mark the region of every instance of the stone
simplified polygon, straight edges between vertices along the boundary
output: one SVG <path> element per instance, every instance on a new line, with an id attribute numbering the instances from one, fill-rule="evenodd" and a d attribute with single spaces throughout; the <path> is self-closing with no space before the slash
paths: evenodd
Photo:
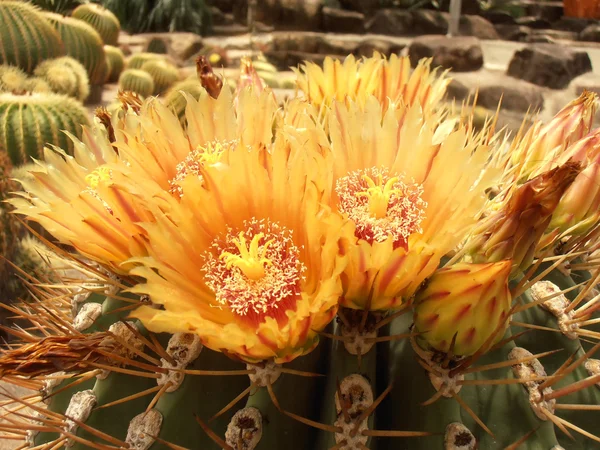
<path id="1" fill-rule="evenodd" d="M 495 28 L 500 38 L 506 40 L 520 42 L 526 42 L 533 31 L 528 27 L 519 25 L 505 24 L 497 24 Z"/>
<path id="2" fill-rule="evenodd" d="M 563 46 L 551 44 L 535 44 L 515 52 L 507 70 L 507 74 L 513 77 L 525 80 L 538 85 L 556 89 L 564 89 L 577 76 L 592 70 L 591 60 L 587 52 L 583 51 L 570 49 Z"/>
<path id="3" fill-rule="evenodd" d="M 454 37 L 450 38 L 432 35 L 433 36 L 422 36 L 415 38 L 409 47 L 408 51 L 412 66 L 415 67 L 420 59 L 425 58 L 433 58 L 432 66 L 440 66 L 450 69 L 455 72 L 461 72 L 479 70 L 483 65 L 483 53 L 479 40 L 473 37 Z"/>
<path id="4" fill-rule="evenodd" d="M 374 15 L 366 24 L 366 29 L 368 33 L 389 35 L 404 36 L 412 34 L 414 25 L 413 15 L 409 11 L 397 9 L 382 9 L 377 11 Z"/>
<path id="5" fill-rule="evenodd" d="M 577 33 L 569 31 L 559 30 L 546 29 L 542 30 L 532 30 L 530 35 L 530 39 L 534 39 L 538 37 L 538 36 L 542 36 L 550 40 L 554 41 L 558 41 L 563 40 L 570 41 L 577 40 L 578 36 Z"/>
<path id="6" fill-rule="evenodd" d="M 563 5 L 562 1 L 534 0 L 522 0 L 518 3 L 525 9 L 526 15 L 540 18 L 547 21 L 552 22 L 559 20 L 564 14 Z"/>
<path id="7" fill-rule="evenodd" d="M 180 61 L 185 61 L 195 56 L 203 47 L 201 36 L 193 33 L 182 33 L 175 32 L 171 33 L 164 33 L 170 38 L 169 47 L 169 55 Z"/>
<path id="8" fill-rule="evenodd" d="M 392 45 L 390 42 L 378 39 L 368 39 L 361 42 L 358 46 L 355 53 L 359 56 L 372 57 L 375 51 L 384 55 L 389 55 L 393 53 L 397 53 L 402 48 L 395 48 L 392 50 Z"/>
<path id="9" fill-rule="evenodd" d="M 340 5 L 347 10 L 360 12 L 366 16 L 369 16 L 375 13 L 379 9 L 381 5 L 379 0 L 339 0 Z"/>
<path id="10" fill-rule="evenodd" d="M 571 83 L 575 93 L 578 96 L 582 94 L 584 90 L 595 92 L 596 94 L 600 95 L 600 75 L 596 74 L 590 72 L 582 75 L 574 79 Z"/>
<path id="11" fill-rule="evenodd" d="M 223 13 L 220 9 L 214 6 L 210 6 L 211 14 L 212 25 L 233 25 L 233 17 L 231 14 L 227 14 Z"/>
<path id="12" fill-rule="evenodd" d="M 596 42 L 600 42 L 600 25 L 589 25 L 579 33 L 579 40 L 584 41 Z"/>
<path id="13" fill-rule="evenodd" d="M 289 70 L 293 67 L 297 67 L 307 61 L 313 62 L 317 64 L 322 65 L 326 57 L 329 56 L 335 59 L 343 60 L 348 55 L 328 55 L 312 53 L 307 53 L 296 51 L 270 51 L 265 53 L 267 59 L 280 70 Z"/>
<path id="14" fill-rule="evenodd" d="M 248 0 L 232 0 L 231 12 L 232 12 L 234 20 L 237 23 L 243 24 L 247 24 L 247 18 Z"/>
<path id="15" fill-rule="evenodd" d="M 347 11 L 335 8 L 324 7 L 321 12 L 321 29 L 324 31 L 338 33 L 344 33 L 361 34 L 365 32 L 365 17 L 363 13 L 351 11 Z"/>
<path id="16" fill-rule="evenodd" d="M 319 53 L 319 49 L 322 47 L 324 39 L 323 35 L 315 33 L 289 32 L 287 33 L 278 33 L 273 36 L 273 50 L 278 51 L 294 51 L 306 53 Z"/>
<path id="17" fill-rule="evenodd" d="M 323 0 L 258 0 L 255 19 L 267 25 L 271 25 L 280 30 L 291 30 L 314 31 L 319 30 L 321 25 Z"/>
<path id="18" fill-rule="evenodd" d="M 495 11 L 487 11 L 482 14 L 482 18 L 483 17 L 490 22 L 495 25 L 500 24 L 515 24 L 515 18 L 507 12 L 501 11 Z"/>
<path id="19" fill-rule="evenodd" d="M 315 53 L 324 54 L 340 54 L 345 55 L 349 54 L 354 53 L 357 49 L 359 42 L 358 40 L 350 39 L 340 39 L 333 36 L 329 37 L 329 36 L 320 40 Z"/>
<path id="20" fill-rule="evenodd" d="M 207 3 L 211 6 L 217 8 L 224 13 L 230 13 L 234 10 L 233 9 L 234 0 L 208 0 Z"/>
<path id="21" fill-rule="evenodd" d="M 526 16 L 515 19 L 515 24 L 526 26 L 533 29 L 551 29 L 551 23 L 543 19 L 536 17 L 529 16 Z"/>
<path id="22" fill-rule="evenodd" d="M 493 24 L 481 16 L 473 15 L 464 15 L 460 17 L 459 27 L 459 31 L 462 36 L 473 36 L 480 39 L 489 39 L 491 40 L 498 39 L 498 35 Z"/>
<path id="23" fill-rule="evenodd" d="M 583 30 L 590 25 L 598 24 L 598 22 L 592 19 L 569 17 L 563 16 L 557 21 L 552 23 L 552 29 L 562 30 L 567 31 L 573 31 L 579 33 Z"/>
<path id="24" fill-rule="evenodd" d="M 449 28 L 449 13 L 429 10 L 416 10 L 412 12 L 413 20 L 413 27 L 412 34 L 419 35 L 433 35 L 437 34 L 446 35 Z M 459 31 L 462 36 L 473 36 L 482 39 L 498 39 L 498 35 L 492 23 L 480 16 L 474 15 L 462 15 L 459 24 Z"/>

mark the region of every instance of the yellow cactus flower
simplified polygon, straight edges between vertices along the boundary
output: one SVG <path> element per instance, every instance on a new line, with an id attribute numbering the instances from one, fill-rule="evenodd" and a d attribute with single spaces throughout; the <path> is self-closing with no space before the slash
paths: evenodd
<path id="1" fill-rule="evenodd" d="M 351 101 L 363 105 L 371 95 L 376 96 L 385 112 L 391 101 L 395 106 L 420 104 L 425 113 L 437 106 L 445 94 L 450 79 L 430 67 L 432 61 L 424 58 L 412 72 L 409 58 L 392 55 L 388 61 L 381 54 L 375 53 L 373 57 L 357 61 L 353 55 L 348 56 L 343 62 L 327 57 L 324 61 L 322 68 L 314 63 L 309 62 L 302 66 L 302 72 L 297 70 L 297 84 L 309 102 L 317 107 L 330 106 L 333 101 L 342 102 Z"/>
<path id="2" fill-rule="evenodd" d="M 478 264 L 460 263 L 440 269 L 428 279 L 426 287 L 418 292 L 415 299 L 414 323 L 416 331 L 421 333 L 418 339 L 437 351 L 450 352 L 458 356 L 470 356 L 478 350 L 496 333 L 490 344 L 497 342 L 503 337 L 505 327 L 509 324 L 505 319 L 511 307 L 511 296 L 508 284 L 508 278 L 513 264 L 509 259 L 492 263 Z M 454 339 L 454 347 L 450 348 Z"/>
<path id="3" fill-rule="evenodd" d="M 477 215 L 486 201 L 485 191 L 493 181 L 495 174 L 487 170 L 486 162 L 489 150 L 482 140 L 469 132 L 455 120 L 441 120 L 439 115 L 424 116 L 419 104 L 402 112 L 391 106 L 384 114 L 378 100 L 371 95 L 362 109 L 358 104 L 334 102 L 328 117 L 333 179 L 333 193 L 330 204 L 344 214 L 355 227 L 355 241 L 348 250 L 349 263 L 343 275 L 344 295 L 340 302 L 342 306 L 357 309 L 384 310 L 397 307 L 412 296 L 421 283 L 438 268 L 441 258 L 461 242 L 477 220 Z"/>
<path id="4" fill-rule="evenodd" d="M 149 295 L 153 303 L 162 305 L 161 310 L 144 305 L 132 313 L 150 330 L 157 332 L 193 332 L 198 334 L 206 346 L 251 363 L 269 359 L 282 363 L 311 351 L 318 342 L 318 333 L 335 315 L 342 290 L 340 274 L 345 264 L 344 250 L 347 246 L 343 236 L 351 234 L 341 216 L 322 206 L 323 191 L 310 179 L 316 161 L 310 156 L 316 143 L 295 141 L 279 134 L 271 151 L 260 145 L 227 147 L 222 155 L 227 164 L 200 167 L 201 177 L 188 176 L 180 181 L 185 194 L 179 199 L 165 193 L 159 193 L 162 214 L 157 214 L 157 223 L 147 224 L 149 257 L 136 259 L 140 265 L 131 272 L 145 279 L 146 283 L 135 287 L 133 292 Z"/>
<path id="5" fill-rule="evenodd" d="M 570 159 L 562 157 L 567 147 L 587 135 L 591 130 L 595 113 L 597 108 L 598 96 L 590 91 L 584 91 L 581 96 L 571 102 L 561 109 L 550 122 L 544 125 L 540 122 L 536 122 L 521 139 L 515 139 L 511 149 L 511 165 L 517 168 L 516 172 L 512 170 L 506 173 L 515 172 L 519 181 L 523 182 L 551 169 L 557 163 L 563 164 Z"/>
<path id="6" fill-rule="evenodd" d="M 270 145 L 273 139 L 273 125 L 278 107 L 273 97 L 268 92 L 258 93 L 250 87 L 234 95 L 230 89 L 224 87 L 216 99 L 205 93 L 197 100 L 188 95 L 186 111 L 187 126 L 184 130 L 176 116 L 157 99 L 150 99 L 134 108 L 124 109 L 110 120 L 104 110 L 93 128 L 85 131 L 83 142 L 76 141 L 74 157 L 69 156 L 58 150 L 45 149 L 45 162 L 40 162 L 22 182 L 26 193 L 13 201 L 18 212 L 39 223 L 61 242 L 71 245 L 83 255 L 123 275 L 131 266 L 122 264 L 131 257 L 145 255 L 141 242 L 146 231 L 137 224 L 154 220 L 153 214 L 138 199 L 144 189 L 169 192 L 176 197 L 183 195 L 178 181 L 186 173 L 198 173 L 197 165 L 217 163 L 224 148 L 238 145 Z M 135 185 L 126 183 L 132 176 L 141 182 Z"/>

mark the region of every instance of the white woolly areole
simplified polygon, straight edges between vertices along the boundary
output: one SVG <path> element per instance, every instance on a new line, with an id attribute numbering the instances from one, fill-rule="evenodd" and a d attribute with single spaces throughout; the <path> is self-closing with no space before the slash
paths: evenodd
<path id="1" fill-rule="evenodd" d="M 543 280 L 535 283 L 531 288 L 532 297 L 536 301 L 541 301 L 545 298 L 555 296 L 539 304 L 541 307 L 548 311 L 556 317 L 560 330 L 564 335 L 570 339 L 577 339 L 578 335 L 577 332 L 579 328 L 578 324 L 574 322 L 568 323 L 573 320 L 575 314 L 574 310 L 566 311 L 567 307 L 571 304 L 565 295 L 561 293 L 561 289 L 550 281 Z"/>
<path id="2" fill-rule="evenodd" d="M 524 381 L 522 383 L 529 393 L 529 403 L 537 417 L 541 420 L 549 420 L 543 409 L 553 413 L 555 409 L 556 400 L 554 399 L 547 401 L 543 399 L 543 396 L 549 394 L 553 391 L 551 387 L 545 387 L 541 393 L 538 386 L 544 381 Z M 522 379 L 529 379 L 535 377 L 543 377 L 547 376 L 546 372 L 544 368 L 537 358 L 523 363 L 519 363 L 512 366 L 512 370 L 515 377 Z M 508 359 L 521 359 L 533 356 L 533 354 L 523 348 L 515 347 L 508 353 Z"/>
<path id="3" fill-rule="evenodd" d="M 359 424 L 357 432 L 353 435 L 356 425 L 354 421 L 346 422 L 343 415 L 338 417 L 333 426 L 340 427 L 343 431 L 335 433 L 335 437 L 336 445 L 346 441 L 346 444 L 340 449 L 345 450 L 361 450 L 365 448 L 368 438 L 368 436 L 363 435 L 363 432 L 368 429 L 367 423 L 367 419 L 364 420 Z"/>
<path id="4" fill-rule="evenodd" d="M 279 377 L 281 373 L 281 365 L 276 364 L 272 361 L 268 361 L 261 365 L 247 364 L 247 370 L 254 370 L 254 373 L 249 374 L 250 381 L 257 386 L 261 387 L 265 387 L 269 384 L 273 384 Z"/>
<path id="5" fill-rule="evenodd" d="M 337 445 L 345 441 L 344 450 L 360 449 L 365 447 L 369 437 L 361 433 L 368 428 L 368 416 L 358 422 L 363 412 L 367 410 L 373 405 L 374 397 L 372 388 L 368 380 L 360 374 L 351 374 L 340 381 L 339 391 L 335 395 L 335 403 L 337 414 L 337 418 L 334 424 L 337 427 L 341 428 L 342 431 L 335 433 L 335 438 Z"/>
<path id="6" fill-rule="evenodd" d="M 477 442 L 474 436 L 468 428 L 461 423 L 455 422 L 447 425 L 445 432 L 444 443 L 444 450 L 476 450 Z"/>
<path id="7" fill-rule="evenodd" d="M 140 352 L 144 350 L 145 346 L 144 342 L 139 339 L 131 328 L 138 330 L 134 321 L 128 321 L 126 325 L 124 322 L 117 322 L 111 325 L 108 331 L 115 336 L 109 336 L 102 341 L 102 346 L 111 346 L 116 349 L 120 349 L 120 356 L 121 356 L 131 359 L 136 356 L 137 353 L 119 343 L 123 342 L 127 344 L 127 345 Z"/>
<path id="8" fill-rule="evenodd" d="M 589 375 L 592 376 L 600 375 L 600 360 L 596 359 L 588 359 L 584 364 L 585 369 L 587 370 Z M 596 386 L 600 388 L 600 381 L 596 383 Z"/>
<path id="9" fill-rule="evenodd" d="M 84 331 L 93 325 L 97 318 L 101 315 L 102 311 L 102 305 L 98 303 L 85 303 L 81 308 L 75 317 L 73 321 L 73 326 L 76 330 L 80 331 Z"/>
<path id="10" fill-rule="evenodd" d="M 354 356 L 359 354 L 364 355 L 369 353 L 375 342 L 371 340 L 377 337 L 377 330 L 359 332 L 358 327 L 347 328 L 346 326 L 342 325 L 340 329 L 341 336 L 345 339 L 343 341 L 345 349 Z"/>
<path id="11" fill-rule="evenodd" d="M 174 365 L 165 359 L 161 359 L 161 367 L 167 369 L 184 369 L 199 356 L 203 346 L 198 335 L 190 333 L 174 333 L 169 342 L 166 351 L 169 356 L 173 359 Z M 165 373 L 160 373 L 157 382 L 160 387 L 168 383 L 170 387 L 166 388 L 166 392 L 173 392 L 179 388 L 184 378 L 184 373 L 170 370 Z"/>
<path id="12" fill-rule="evenodd" d="M 226 443 L 237 450 L 254 450 L 260 441 L 262 436 L 262 416 L 259 410 L 254 407 L 245 407 L 235 413 L 228 425 L 225 435 L 225 439 Z"/>
<path id="13" fill-rule="evenodd" d="M 78 392 L 73 395 L 65 413 L 66 419 L 64 427 L 65 432 L 72 434 L 76 434 L 78 426 L 73 419 L 84 423 L 88 418 L 92 410 L 97 405 L 97 400 L 93 390 L 86 390 Z M 64 446 L 69 447 L 74 445 L 75 441 L 69 438 Z"/>
<path id="14" fill-rule="evenodd" d="M 40 390 L 40 394 L 45 398 L 43 399 L 46 404 L 50 404 L 50 398 L 46 398 L 51 394 L 54 388 L 60 384 L 64 379 L 59 377 L 65 375 L 65 372 L 61 371 L 53 374 L 53 378 L 47 378 L 43 380 L 43 385 Z"/>
<path id="15" fill-rule="evenodd" d="M 155 409 L 150 410 L 139 414 L 132 419 L 128 428 L 126 439 L 125 443 L 129 444 L 130 448 L 136 450 L 148 450 L 156 440 L 151 436 L 158 436 L 162 425 L 163 417 L 161 413 Z"/>
<path id="16" fill-rule="evenodd" d="M 30 421 L 32 425 L 37 426 L 43 426 L 44 424 L 43 419 L 47 418 L 44 414 L 39 411 L 34 411 L 31 416 L 32 416 Z M 35 437 L 39 434 L 39 430 L 27 430 L 25 438 L 26 443 L 31 447 L 35 447 Z M 36 420 L 39 418 L 41 420 Z"/>

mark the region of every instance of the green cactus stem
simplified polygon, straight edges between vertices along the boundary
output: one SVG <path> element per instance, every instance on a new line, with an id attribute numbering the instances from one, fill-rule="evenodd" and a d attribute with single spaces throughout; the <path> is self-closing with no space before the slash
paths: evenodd
<path id="1" fill-rule="evenodd" d="M 104 43 L 105 44 L 115 46 L 117 43 L 120 31 L 120 23 L 117 17 L 109 10 L 95 3 L 87 3 L 79 6 L 72 12 L 72 17 L 82 20 L 92 26 L 100 35 Z"/>

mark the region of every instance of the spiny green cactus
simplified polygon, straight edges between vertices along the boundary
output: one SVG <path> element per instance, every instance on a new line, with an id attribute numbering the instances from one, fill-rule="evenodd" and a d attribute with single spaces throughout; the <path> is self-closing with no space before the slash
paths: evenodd
<path id="1" fill-rule="evenodd" d="M 60 56 L 65 54 L 64 46 L 59 35 L 47 21 L 37 8 L 25 2 L 1 0 L 0 5 L 0 52 L 0 64 L 14 65 L 29 73 L 33 71 L 37 64 L 46 59 Z"/>
<path id="2" fill-rule="evenodd" d="M 86 100 L 90 92 L 88 75 L 86 70 L 80 62 L 71 57 L 63 57 L 55 59 L 48 60 L 41 63 L 36 69 L 34 74 L 47 82 L 50 87 L 54 92 L 72 97 L 82 102 Z"/>
<path id="3" fill-rule="evenodd" d="M 84 107 L 74 99 L 58 94 L 44 94 L 16 95 L 8 93 L 0 94 L 0 147 L 6 149 L 13 165 L 17 166 L 30 161 L 31 157 L 37 158 L 41 157 L 43 147 L 47 144 L 56 145 L 70 152 L 73 150 L 73 142 L 63 130 L 81 137 L 82 125 L 89 125 L 88 114 Z"/>
<path id="4" fill-rule="evenodd" d="M 138 94 L 143 97 L 146 97 L 152 95 L 155 89 L 154 81 L 150 74 L 140 69 L 127 69 L 120 74 L 119 81 L 119 89 L 126 91 L 131 91 Z"/>
<path id="5" fill-rule="evenodd" d="M 38 93 L 43 94 L 52 93 L 53 91 L 47 82 L 47 81 L 39 77 L 28 77 L 23 84 L 23 92 L 28 93 Z"/>
<path id="6" fill-rule="evenodd" d="M 151 75 L 154 83 L 154 94 L 156 95 L 161 94 L 179 80 L 179 72 L 176 66 L 164 60 L 151 60 L 142 65 L 141 69 Z"/>
<path id="7" fill-rule="evenodd" d="M 8 65 L 0 65 L 0 92 L 13 92 L 18 91 L 23 89 L 23 85 L 27 79 L 27 74 L 17 67 Z"/>
<path id="8" fill-rule="evenodd" d="M 13 192 L 17 191 L 18 187 L 17 183 L 11 180 L 11 175 L 12 165 L 7 153 L 0 145 L 0 254 L 3 256 L 0 260 L 0 298 L 6 299 L 8 292 L 7 286 L 12 274 L 11 266 L 8 261 L 13 261 L 16 251 L 19 236 L 20 226 L 16 217 L 10 213 L 14 208 L 6 202 Z"/>
<path id="9" fill-rule="evenodd" d="M 69 247 L 72 266 L 81 272 L 76 282 L 40 287 L 40 299 L 20 305 L 14 313 L 32 325 L 15 327 L 13 333 L 23 341 L 0 354 L 0 378 L 39 392 L 8 400 L 6 435 L 27 439 L 23 448 L 123 449 L 328 450 L 508 450 L 595 450 L 600 442 L 597 413 L 600 406 L 600 295 L 597 289 L 600 278 L 600 214 L 592 206 L 600 197 L 600 129 L 591 129 L 598 97 L 586 92 L 547 124 L 538 123 L 513 139 L 495 132 L 490 121 L 481 132 L 473 131 L 471 116 L 456 120 L 437 104 L 445 79 L 423 65 L 411 73 L 394 70 L 411 64 L 408 59 L 367 59 L 358 63 L 350 57 L 344 67 L 329 60 L 322 72 L 305 75 L 305 86 L 319 93 L 318 107 L 301 97 L 280 105 L 250 70 L 236 93 L 215 82 L 196 99 L 185 93 L 187 128 L 155 97 L 142 103 L 121 94 L 122 110 L 112 118 L 103 109 L 94 127 L 86 129 L 73 159 L 47 149 L 46 158 L 22 183 L 26 193 L 12 201 L 18 212 L 49 229 L 58 241 Z M 556 211 L 570 232 L 559 234 L 551 223 Z M 593 219 L 595 223 L 583 231 L 576 225 Z M 200 75 L 213 74 L 202 60 Z M 345 89 L 348 94 L 341 102 L 333 98 Z M 357 73 L 374 82 L 365 86 Z"/>
<path id="10" fill-rule="evenodd" d="M 168 54 L 168 49 L 164 39 L 157 37 L 153 37 L 148 43 L 146 48 L 146 52 L 150 53 L 163 54 Z"/>
<path id="11" fill-rule="evenodd" d="M 106 60 L 108 69 L 108 75 L 107 82 L 114 82 L 118 80 L 119 76 L 123 70 L 125 65 L 125 56 L 120 48 L 108 45 L 105 45 L 104 48 L 106 56 Z"/>
<path id="12" fill-rule="evenodd" d="M 163 100 L 165 105 L 171 110 L 172 110 L 183 124 L 185 121 L 186 98 L 182 93 L 188 94 L 197 100 L 204 91 L 204 90 L 196 76 L 191 76 L 186 79 L 174 84 L 166 93 Z"/>
<path id="13" fill-rule="evenodd" d="M 77 7 L 72 13 L 72 17 L 82 20 L 91 25 L 100 35 L 105 44 L 113 46 L 117 44 L 120 31 L 120 23 L 117 17 L 109 10 L 100 5 L 92 3 L 87 3 Z"/>
<path id="14" fill-rule="evenodd" d="M 163 58 L 161 55 L 153 53 L 141 52 L 142 53 L 137 53 L 133 55 L 128 59 L 127 64 L 127 69 L 140 69 L 146 62 L 150 61 L 159 60 Z"/>
<path id="15" fill-rule="evenodd" d="M 78 6 L 85 2 L 87 0 L 28 0 L 33 4 L 44 10 L 61 14 L 66 15 L 68 14 Z"/>
<path id="16" fill-rule="evenodd" d="M 67 55 L 79 61 L 86 69 L 89 79 L 90 85 L 102 85 L 106 81 L 107 75 L 107 69 L 102 39 L 96 30 L 84 21 L 70 17 L 65 17 L 52 13 L 44 13 L 45 17 L 51 22 L 60 35 L 65 47 Z"/>

